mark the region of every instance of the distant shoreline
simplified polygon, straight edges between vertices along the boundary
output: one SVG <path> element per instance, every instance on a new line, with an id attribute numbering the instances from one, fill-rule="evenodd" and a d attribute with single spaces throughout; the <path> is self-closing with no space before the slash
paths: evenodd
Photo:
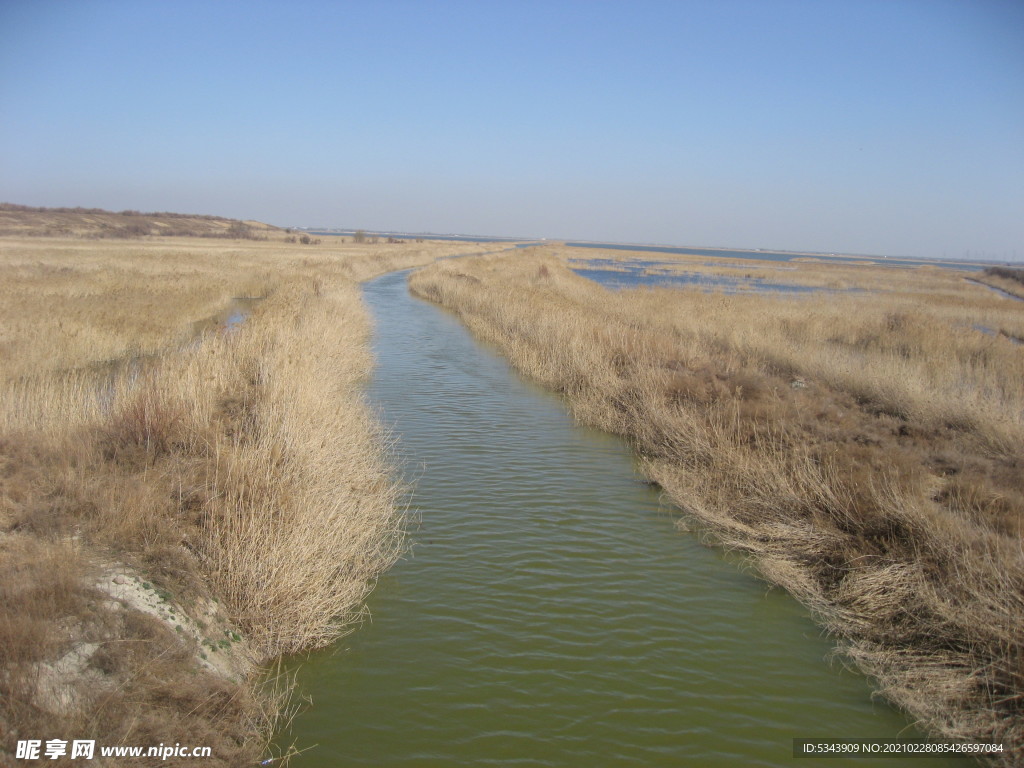
<path id="1" fill-rule="evenodd" d="M 391 237 L 401 239 L 442 240 L 469 242 L 487 242 L 562 243 L 570 247 L 593 248 L 603 248 L 611 250 L 710 255 L 728 258 L 764 258 L 768 256 L 782 256 L 866 261 L 895 264 L 907 262 L 917 265 L 929 265 L 978 269 L 994 265 L 1015 264 L 1019 262 L 1002 259 L 949 259 L 936 257 L 930 258 L 900 255 L 813 251 L 766 248 L 751 248 L 720 246 L 704 246 L 597 241 L 578 239 L 498 236 L 486 235 L 421 233 L 375 230 L 363 230 L 368 237 Z M 348 228 L 292 227 L 307 233 L 322 236 L 352 236 L 359 230 Z"/>

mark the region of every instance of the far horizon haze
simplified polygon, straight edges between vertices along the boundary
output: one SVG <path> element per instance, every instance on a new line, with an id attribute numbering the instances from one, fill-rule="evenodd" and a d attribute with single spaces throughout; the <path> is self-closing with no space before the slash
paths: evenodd
<path id="1" fill-rule="evenodd" d="M 0 12 L 0 200 L 29 205 L 208 213 L 277 224 L 616 242 L 950 258 L 1024 259 L 1024 2 L 1013 0 L 762 0 L 684 1 L 361 2 L 139 3 L 122 0 L 5 0 Z"/>

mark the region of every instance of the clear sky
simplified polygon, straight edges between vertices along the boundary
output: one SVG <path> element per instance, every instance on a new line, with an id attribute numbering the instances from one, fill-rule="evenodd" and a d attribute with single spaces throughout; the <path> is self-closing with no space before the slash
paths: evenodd
<path id="1" fill-rule="evenodd" d="M 929 256 L 1024 257 L 1024 2 L 1020 0 L 767 0 L 670 1 L 532 0 L 289 2 L 90 0 L 0 0 L 0 200 L 25 204 L 210 213 L 280 224 Z"/>

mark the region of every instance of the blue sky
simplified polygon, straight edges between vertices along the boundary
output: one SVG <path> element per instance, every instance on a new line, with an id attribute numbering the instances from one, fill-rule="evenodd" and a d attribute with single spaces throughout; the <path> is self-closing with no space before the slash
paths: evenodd
<path id="1" fill-rule="evenodd" d="M 908 255 L 1024 257 L 1024 3 L 1019 0 L 721 0 L 717 2 L 567 1 L 189 2 L 3 0 L 0 4 L 0 200 L 28 204 L 211 213 L 281 224 Z"/>

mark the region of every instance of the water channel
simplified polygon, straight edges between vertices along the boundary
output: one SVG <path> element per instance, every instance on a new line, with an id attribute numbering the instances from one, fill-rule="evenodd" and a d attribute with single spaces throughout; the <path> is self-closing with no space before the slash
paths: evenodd
<path id="1" fill-rule="evenodd" d="M 821 764 L 792 758 L 793 737 L 920 738 L 900 714 L 871 698 L 867 680 L 825 660 L 832 647 L 793 600 L 750 576 L 729 559 L 675 528 L 673 514 L 635 472 L 631 453 L 619 438 L 575 425 L 558 398 L 518 378 L 496 351 L 476 342 L 452 315 L 407 293 L 405 273 L 391 273 L 366 284 L 365 295 L 375 318 L 376 373 L 370 396 L 393 432 L 407 481 L 415 483 L 411 504 L 419 519 L 406 557 L 383 578 L 368 602 L 371 618 L 336 647 L 306 659 L 299 672 L 300 691 L 314 701 L 296 720 L 290 737 L 299 748 L 318 745 L 293 760 L 293 766 L 580 766 L 768 766 Z M 863 760 L 832 759 L 824 765 L 863 765 Z M 914 766 L 954 765 L 924 758 Z"/>

